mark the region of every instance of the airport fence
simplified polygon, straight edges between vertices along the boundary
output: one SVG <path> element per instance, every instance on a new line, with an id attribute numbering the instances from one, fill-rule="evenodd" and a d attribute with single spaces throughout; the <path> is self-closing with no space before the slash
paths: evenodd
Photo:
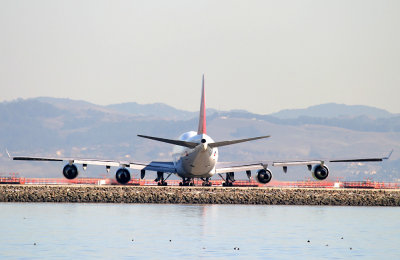
<path id="1" fill-rule="evenodd" d="M 247 180 L 236 180 L 233 184 L 234 187 L 271 187 L 294 188 L 350 188 L 373 189 L 400 189 L 400 183 L 377 182 L 369 180 L 363 181 L 314 181 L 310 180 L 300 181 L 272 181 L 267 184 L 260 184 L 252 179 L 251 181 Z M 78 178 L 71 180 L 63 178 L 29 178 L 10 176 L 12 177 L 0 177 L 0 184 L 18 184 L 41 185 L 65 185 L 69 184 L 78 185 L 119 185 L 115 180 L 107 178 Z M 158 184 L 152 180 L 134 178 L 125 185 L 142 186 L 157 186 Z M 168 186 L 179 186 L 181 181 L 179 180 L 167 180 Z M 212 186 L 223 186 L 223 180 L 211 180 Z M 202 186 L 203 181 L 195 179 L 194 184 L 196 186 Z"/>

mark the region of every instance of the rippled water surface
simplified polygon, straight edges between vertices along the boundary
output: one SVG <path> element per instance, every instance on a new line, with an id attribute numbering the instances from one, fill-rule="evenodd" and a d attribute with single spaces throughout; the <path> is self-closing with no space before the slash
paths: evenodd
<path id="1" fill-rule="evenodd" d="M 89 259 L 93 258 L 114 259 L 150 258 L 154 259 L 199 258 L 224 259 L 228 257 L 247 259 L 295 259 L 318 259 L 322 258 L 333 259 L 353 258 L 372 259 L 400 259 L 400 208 L 388 207 L 269 206 L 233 205 L 166 205 L 144 204 L 70 204 L 36 203 L 0 203 L 0 258 L 33 259 L 55 258 L 70 259 Z"/>

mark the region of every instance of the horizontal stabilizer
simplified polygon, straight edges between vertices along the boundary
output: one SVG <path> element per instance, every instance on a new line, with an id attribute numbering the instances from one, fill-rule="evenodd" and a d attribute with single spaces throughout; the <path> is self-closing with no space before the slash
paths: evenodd
<path id="1" fill-rule="evenodd" d="M 191 148 L 195 148 L 198 144 L 199 143 L 190 142 L 179 140 L 168 139 L 156 137 L 140 135 L 137 135 L 140 137 L 149 139 L 162 142 L 176 145 Z"/>
<path id="2" fill-rule="evenodd" d="M 250 138 L 244 139 L 233 140 L 227 141 L 223 141 L 212 143 L 209 144 L 210 147 L 214 148 L 224 146 L 240 143 L 245 142 L 261 139 L 268 138 L 271 136 L 261 136 L 259 137 Z"/>

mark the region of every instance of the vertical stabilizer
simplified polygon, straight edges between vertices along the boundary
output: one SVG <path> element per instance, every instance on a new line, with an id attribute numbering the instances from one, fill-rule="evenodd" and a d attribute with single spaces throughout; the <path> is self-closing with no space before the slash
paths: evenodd
<path id="1" fill-rule="evenodd" d="M 206 113 L 205 98 L 204 79 L 204 75 L 203 73 L 202 82 L 202 92 L 201 99 L 200 112 L 199 119 L 198 134 L 206 134 Z"/>

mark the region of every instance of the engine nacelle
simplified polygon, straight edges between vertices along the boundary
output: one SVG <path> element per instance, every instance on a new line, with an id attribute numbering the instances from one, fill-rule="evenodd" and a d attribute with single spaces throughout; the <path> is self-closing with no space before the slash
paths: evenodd
<path id="1" fill-rule="evenodd" d="M 117 170 L 116 175 L 116 180 L 121 184 L 125 184 L 129 182 L 131 178 L 129 170 L 125 168 L 121 168 Z"/>
<path id="2" fill-rule="evenodd" d="M 76 166 L 77 165 L 72 164 L 68 164 L 64 166 L 63 171 L 63 175 L 68 179 L 73 179 L 77 177 L 78 175 L 78 170 Z"/>
<path id="3" fill-rule="evenodd" d="M 257 171 L 256 180 L 260 183 L 265 184 L 270 182 L 272 178 L 272 174 L 270 170 L 268 169 L 262 169 Z"/>
<path id="4" fill-rule="evenodd" d="M 316 164 L 318 165 L 314 165 L 311 171 L 312 173 L 313 178 L 317 180 L 324 180 L 328 177 L 329 173 L 329 170 L 327 166 L 326 165 Z"/>

